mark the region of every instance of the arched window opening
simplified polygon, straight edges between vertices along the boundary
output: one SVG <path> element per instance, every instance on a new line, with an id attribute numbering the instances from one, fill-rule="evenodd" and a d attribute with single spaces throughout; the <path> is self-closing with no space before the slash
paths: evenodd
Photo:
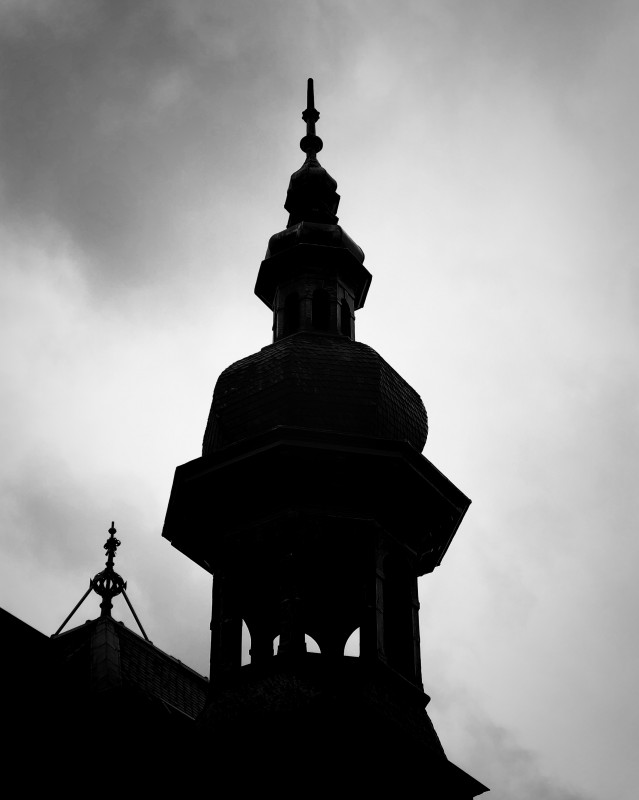
<path id="1" fill-rule="evenodd" d="M 246 623 L 243 619 L 242 624 L 241 656 L 241 667 L 251 663 L 251 635 Z"/>
<path id="2" fill-rule="evenodd" d="M 359 657 L 360 655 L 360 628 L 355 629 L 346 642 L 344 650 L 344 656 Z"/>
<path id="3" fill-rule="evenodd" d="M 300 314 L 299 309 L 299 296 L 297 292 L 293 292 L 286 297 L 284 308 L 283 335 L 286 336 L 295 332 L 299 329 L 299 318 Z"/>
<path id="4" fill-rule="evenodd" d="M 321 650 L 316 640 L 309 635 L 305 633 L 305 640 L 307 652 L 312 653 L 321 653 Z"/>
<path id="5" fill-rule="evenodd" d="M 318 644 L 314 638 L 307 634 L 305 634 L 305 641 L 307 652 L 320 653 L 321 650 Z M 280 640 L 280 635 L 278 634 L 273 641 L 273 649 L 274 655 L 278 655 Z"/>
<path id="6" fill-rule="evenodd" d="M 330 319 L 330 297 L 326 290 L 319 288 L 314 291 L 312 301 L 312 324 L 314 329 L 319 330 L 328 330 Z"/>
<path id="7" fill-rule="evenodd" d="M 342 299 L 340 306 L 341 308 L 341 333 L 346 336 L 352 339 L 352 321 L 350 305 L 346 299 Z"/>

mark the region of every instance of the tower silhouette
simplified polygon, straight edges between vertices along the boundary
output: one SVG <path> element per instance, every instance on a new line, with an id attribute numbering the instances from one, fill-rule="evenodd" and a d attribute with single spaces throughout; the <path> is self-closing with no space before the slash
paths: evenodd
<path id="1" fill-rule="evenodd" d="M 198 725 L 215 773 L 237 774 L 238 764 L 276 770 L 279 778 L 332 783 L 339 779 L 368 790 L 383 785 L 404 789 L 419 784 L 425 797 L 472 798 L 487 789 L 447 759 L 427 713 L 421 674 L 418 578 L 439 566 L 471 501 L 421 454 L 428 434 L 427 414 L 419 395 L 377 352 L 355 339 L 355 312 L 363 307 L 371 280 L 361 249 L 338 224 L 337 184 L 316 159 L 323 145 L 314 128 L 319 117 L 309 79 L 302 167 L 292 175 L 285 202 L 289 217 L 287 228 L 271 237 L 254 292 L 273 311 L 273 343 L 225 369 L 216 383 L 201 457 L 177 468 L 162 534 L 172 545 L 213 575 L 210 691 Z M 243 625 L 251 635 L 250 664 L 242 664 Z M 344 655 L 345 644 L 359 630 L 359 656 Z M 320 653 L 307 651 L 308 636 L 317 643 Z"/>

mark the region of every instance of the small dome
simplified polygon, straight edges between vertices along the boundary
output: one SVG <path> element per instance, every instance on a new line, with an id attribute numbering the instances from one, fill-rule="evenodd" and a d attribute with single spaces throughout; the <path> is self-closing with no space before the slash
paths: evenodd
<path id="1" fill-rule="evenodd" d="M 287 426 L 407 441 L 421 453 L 426 441 L 428 429 L 426 410 L 417 392 L 369 346 L 342 336 L 329 336 L 310 333 L 299 333 L 280 340 L 256 353 L 233 364 L 221 374 L 216 385 L 203 445 L 203 455 L 280 426 Z"/>
<path id="2" fill-rule="evenodd" d="M 289 213 L 288 226 L 304 221 L 331 224 L 337 223 L 338 219 L 336 215 L 340 197 L 337 193 L 337 183 L 320 164 L 314 154 L 309 154 L 301 168 L 296 171 L 291 177 L 284 207 Z"/>

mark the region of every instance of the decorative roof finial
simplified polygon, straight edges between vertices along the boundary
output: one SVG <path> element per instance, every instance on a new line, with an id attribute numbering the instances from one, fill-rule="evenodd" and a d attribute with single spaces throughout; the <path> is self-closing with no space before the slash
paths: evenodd
<path id="1" fill-rule="evenodd" d="M 149 641 L 148 637 L 126 593 L 127 584 L 119 574 L 113 568 L 116 551 L 121 543 L 115 536 L 116 531 L 113 520 L 109 532 L 110 536 L 104 545 L 107 555 L 106 568 L 97 574 L 89 583 L 89 588 L 53 636 L 59 635 L 68 622 L 91 592 L 94 591 L 102 597 L 101 610 L 101 617 L 111 618 L 112 599 L 122 593 L 129 608 L 145 639 Z"/>
<path id="2" fill-rule="evenodd" d="M 320 116 L 319 112 L 314 106 L 314 86 L 313 79 L 309 77 L 307 87 L 307 107 L 302 114 L 302 118 L 306 123 L 307 132 L 300 142 L 300 148 L 311 158 L 323 149 L 323 143 L 321 138 L 316 135 L 315 128 L 315 124 L 318 120 Z"/>
<path id="3" fill-rule="evenodd" d="M 107 541 L 104 546 L 108 556 L 106 564 L 106 569 L 97 574 L 91 581 L 91 587 L 96 593 L 102 597 L 101 610 L 101 616 L 106 617 L 111 617 L 112 599 L 123 592 L 126 588 L 126 583 L 120 575 L 114 571 L 113 567 L 115 554 L 117 549 L 121 543 L 115 536 L 116 530 L 112 521 L 112 525 L 109 531 L 110 537 Z"/>
<path id="4" fill-rule="evenodd" d="M 301 115 L 307 126 L 307 134 L 300 142 L 300 146 L 306 157 L 304 164 L 291 177 L 284 207 L 289 213 L 288 228 L 300 222 L 308 222 L 335 225 L 338 221 L 336 214 L 340 198 L 336 191 L 338 183 L 326 172 L 317 159 L 317 153 L 323 148 L 323 141 L 315 134 L 315 125 L 320 115 L 314 105 L 313 79 L 308 79 L 307 98 L 307 107 Z"/>

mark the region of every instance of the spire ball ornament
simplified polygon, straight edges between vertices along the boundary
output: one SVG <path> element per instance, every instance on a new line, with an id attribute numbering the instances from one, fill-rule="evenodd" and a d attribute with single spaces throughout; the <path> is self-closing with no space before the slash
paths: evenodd
<path id="1" fill-rule="evenodd" d="M 315 123 L 319 120 L 320 114 L 318 110 L 314 107 L 314 88 L 313 79 L 309 77 L 307 85 L 307 108 L 303 111 L 302 116 L 303 121 L 306 122 L 307 131 L 306 135 L 300 141 L 300 146 L 301 150 L 311 157 L 321 151 L 323 147 L 323 143 L 320 137 L 315 134 Z"/>
<path id="2" fill-rule="evenodd" d="M 112 601 L 114 597 L 124 592 L 127 584 L 124 580 L 113 568 L 115 554 L 117 549 L 121 543 L 115 536 L 116 530 L 112 521 L 112 525 L 109 531 L 110 537 L 105 544 L 104 547 L 107 553 L 106 569 L 98 573 L 90 582 L 90 586 L 98 595 L 102 597 L 102 602 L 100 606 L 102 616 L 111 616 Z"/>

